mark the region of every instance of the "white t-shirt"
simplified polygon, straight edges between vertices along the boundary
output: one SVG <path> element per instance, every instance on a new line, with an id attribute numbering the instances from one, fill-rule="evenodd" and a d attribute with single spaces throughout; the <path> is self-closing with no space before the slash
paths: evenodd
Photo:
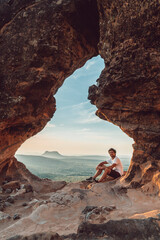
<path id="1" fill-rule="evenodd" d="M 110 159 L 106 161 L 111 164 L 117 163 L 115 164 L 117 164 L 116 167 L 115 167 L 112 169 L 120 173 L 121 177 L 123 174 L 123 167 L 121 162 L 120 159 L 116 156 L 114 159 L 110 158 Z"/>

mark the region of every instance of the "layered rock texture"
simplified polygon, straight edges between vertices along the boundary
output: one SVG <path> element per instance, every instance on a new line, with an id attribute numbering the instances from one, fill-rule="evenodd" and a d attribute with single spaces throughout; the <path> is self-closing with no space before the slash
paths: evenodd
<path id="1" fill-rule="evenodd" d="M 90 87 L 89 92 L 89 98 L 92 103 L 96 105 L 98 109 L 97 114 L 100 118 L 111 122 L 118 126 L 135 141 L 133 155 L 129 169 L 125 178 L 126 182 L 131 182 L 132 186 L 137 187 L 143 186 L 142 188 L 146 191 L 151 187 L 151 191 L 159 192 L 160 186 L 160 96 L 160 77 L 159 73 L 160 55 L 159 50 L 160 28 L 159 24 L 160 16 L 160 8 L 159 1 L 115 1 L 103 0 L 98 2 L 98 7 L 100 15 L 100 40 L 98 45 L 99 51 L 105 62 L 105 68 L 97 81 L 97 86 Z M 154 185 L 149 185 L 151 180 Z"/>
<path id="2" fill-rule="evenodd" d="M 160 56 L 159 51 L 159 44 L 160 34 L 159 19 L 160 9 L 158 0 L 147 1 L 127 0 L 51 0 L 2 0 L 0 4 L 0 120 L 0 176 L 4 177 L 10 175 L 9 167 L 14 166 L 14 173 L 22 167 L 18 167 L 14 154 L 25 140 L 42 130 L 54 114 L 56 107 L 54 95 L 65 79 L 92 57 L 100 54 L 105 62 L 105 67 L 95 85 L 89 88 L 89 100 L 98 107 L 97 115 L 101 118 L 119 126 L 123 131 L 135 140 L 133 156 L 130 167 L 124 181 L 133 187 L 141 187 L 146 191 L 152 187 L 151 191 L 158 194 L 160 187 L 160 113 L 160 88 L 159 65 Z M 20 175 L 26 178 L 21 171 Z"/>
<path id="3" fill-rule="evenodd" d="M 18 0 L 10 1 L 0 1 L 0 22 L 1 26 L 0 35 L 0 126 L 0 176 L 9 175 L 8 166 L 10 169 L 11 162 L 17 167 L 16 159 L 13 157 L 16 151 L 25 140 L 42 130 L 47 123 L 52 117 L 56 109 L 54 94 L 63 83 L 64 79 L 70 75 L 78 68 L 82 66 L 89 59 L 98 54 L 97 44 L 99 39 L 98 24 L 98 13 L 95 0 L 89 0 L 85 1 L 73 0 L 54 1 L 46 0 Z"/>
<path id="4" fill-rule="evenodd" d="M 0 201 L 0 206 L 3 202 L 5 206 L 5 212 L 0 212 L 0 232 L 1 240 L 55 240 L 99 240 L 97 239 L 106 240 L 129 240 L 133 239 L 136 240 L 143 239 L 141 240 L 151 239 L 160 240 L 160 213 L 159 196 L 148 196 L 140 191 L 142 189 L 128 189 L 123 187 L 113 181 L 111 182 L 101 183 L 99 184 L 93 183 L 91 189 L 85 189 L 84 183 L 69 183 L 61 189 L 55 192 L 51 190 L 47 193 L 25 192 L 21 189 L 9 196 L 3 196 L 3 200 Z M 18 215 L 20 219 L 16 219 Z"/>

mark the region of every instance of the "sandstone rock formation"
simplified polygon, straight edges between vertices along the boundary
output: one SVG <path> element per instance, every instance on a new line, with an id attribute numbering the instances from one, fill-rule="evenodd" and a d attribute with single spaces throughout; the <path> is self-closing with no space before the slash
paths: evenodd
<path id="1" fill-rule="evenodd" d="M 159 1 L 119 1 L 102 0 L 104 1 L 98 1 L 98 7 L 100 15 L 100 40 L 98 45 L 99 51 L 105 62 L 105 68 L 97 81 L 97 86 L 90 87 L 89 92 L 89 98 L 93 104 L 95 104 L 98 109 L 96 114 L 103 119 L 111 122 L 118 126 L 136 142 L 133 146 L 134 150 L 129 170 L 124 179 L 128 182 L 132 182 L 132 187 L 140 187 L 147 183 L 143 188 L 146 192 L 150 186 L 149 181 L 153 183 L 151 191 L 158 192 L 160 188 L 160 96 L 160 79 L 159 72 L 160 56 L 159 49 L 160 29 L 159 25 L 160 15 L 160 6 Z"/>
<path id="2" fill-rule="evenodd" d="M 118 189 L 117 184 L 113 182 L 107 183 L 94 184 L 91 189 L 81 189 L 81 183 L 69 183 L 64 187 L 56 192 L 40 193 L 32 192 L 17 196 L 10 196 L 10 200 L 13 199 L 11 206 L 6 206 L 6 212 L 0 212 L 0 232 L 1 240 L 17 240 L 48 239 L 83 240 L 96 240 L 100 239 L 113 240 L 126 240 L 153 239 L 158 240 L 160 237 L 160 211 L 159 196 L 147 196 L 139 189 L 128 189 L 124 190 L 120 184 Z M 20 219 L 13 220 L 15 216 L 20 216 Z M 3 201 L 8 201 L 8 198 Z"/>
<path id="3" fill-rule="evenodd" d="M 35 234 L 28 236 L 23 236 L 17 235 L 8 239 L 9 240 L 36 240 L 34 239 L 43 240 L 62 240 L 62 239 L 57 233 L 49 232 L 47 233 L 41 233 Z"/>
<path id="4" fill-rule="evenodd" d="M 67 239 L 74 240 L 86 240 L 99 239 L 114 240 L 112 239 L 119 240 L 123 239 L 126 240 L 133 239 L 137 240 L 139 239 L 143 239 L 143 240 L 151 238 L 152 239 L 158 239 L 160 236 L 160 228 L 159 226 L 160 220 L 155 218 L 155 219 L 150 218 L 146 219 L 126 219 L 115 221 L 111 220 L 104 224 L 89 224 L 83 223 L 79 226 L 77 234 L 72 235 Z"/>
<path id="5" fill-rule="evenodd" d="M 1 30 L 0 28 L 0 128 L 0 176 L 9 174 L 7 170 L 11 160 L 15 166 L 17 161 L 13 157 L 16 151 L 25 140 L 42 130 L 54 114 L 56 107 L 54 95 L 59 87 L 63 84 L 64 79 L 73 73 L 73 71 L 82 66 L 89 59 L 98 54 L 97 46 L 99 38 L 98 25 L 98 13 L 95 0 L 79 1 L 65 0 L 61 1 L 39 0 L 18 0 L 10 1 L 0 1 Z"/>
<path id="6" fill-rule="evenodd" d="M 153 192 L 158 193 L 160 186 L 160 128 L 159 121 L 160 103 L 159 96 L 160 90 L 159 65 L 160 55 L 158 51 L 160 34 L 159 21 L 159 1 L 115 0 L 40 0 L 5 0 L 0 2 L 0 98 L 0 176 L 10 175 L 8 169 L 11 161 L 16 166 L 15 152 L 25 140 L 42 130 L 53 115 L 56 109 L 55 100 L 53 96 L 66 78 L 93 56 L 100 54 L 105 62 L 105 67 L 96 84 L 89 89 L 89 100 L 98 107 L 97 115 L 101 118 L 119 126 L 123 131 L 135 140 L 134 151 L 130 167 L 124 180 L 134 187 L 142 187 L 145 192 L 151 187 Z M 24 177 L 22 171 L 20 175 Z M 19 171 L 15 168 L 14 172 Z"/>
<path id="7" fill-rule="evenodd" d="M 108 221 L 108 223 L 104 224 L 89 224 L 83 223 L 79 226 L 77 234 L 72 234 L 60 237 L 58 234 L 52 233 L 46 233 L 34 234 L 30 236 L 18 236 L 18 235 L 10 238 L 7 240 L 32 240 L 36 239 L 43 240 L 47 239 L 48 240 L 96 240 L 100 239 L 111 240 L 120 240 L 122 239 L 127 240 L 132 239 L 137 240 L 142 239 L 140 240 L 153 239 L 159 239 L 160 235 L 160 228 L 159 226 L 160 220 L 155 218 L 150 218 L 148 219 L 125 219 L 117 221 Z"/>

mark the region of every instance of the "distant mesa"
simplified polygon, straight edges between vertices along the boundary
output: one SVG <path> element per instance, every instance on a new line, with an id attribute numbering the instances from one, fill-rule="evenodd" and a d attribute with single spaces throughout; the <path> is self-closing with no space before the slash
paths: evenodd
<path id="1" fill-rule="evenodd" d="M 45 151 L 42 155 L 47 157 L 56 158 L 61 158 L 65 156 L 61 155 L 58 151 Z"/>

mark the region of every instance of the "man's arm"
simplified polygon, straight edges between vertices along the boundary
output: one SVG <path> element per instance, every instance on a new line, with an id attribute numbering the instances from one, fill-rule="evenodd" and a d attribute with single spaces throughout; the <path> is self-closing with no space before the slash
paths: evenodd
<path id="1" fill-rule="evenodd" d="M 114 163 L 112 165 L 107 168 L 112 169 L 115 167 L 116 167 L 116 165 L 118 164 Z"/>
<path id="2" fill-rule="evenodd" d="M 108 162 L 106 161 L 104 161 L 99 164 L 98 165 L 98 166 L 102 166 L 104 164 L 108 164 Z"/>
<path id="3" fill-rule="evenodd" d="M 99 163 L 96 168 L 96 170 L 104 170 L 105 167 L 104 164 L 108 164 L 108 162 L 106 161 L 102 161 L 104 162 Z"/>

